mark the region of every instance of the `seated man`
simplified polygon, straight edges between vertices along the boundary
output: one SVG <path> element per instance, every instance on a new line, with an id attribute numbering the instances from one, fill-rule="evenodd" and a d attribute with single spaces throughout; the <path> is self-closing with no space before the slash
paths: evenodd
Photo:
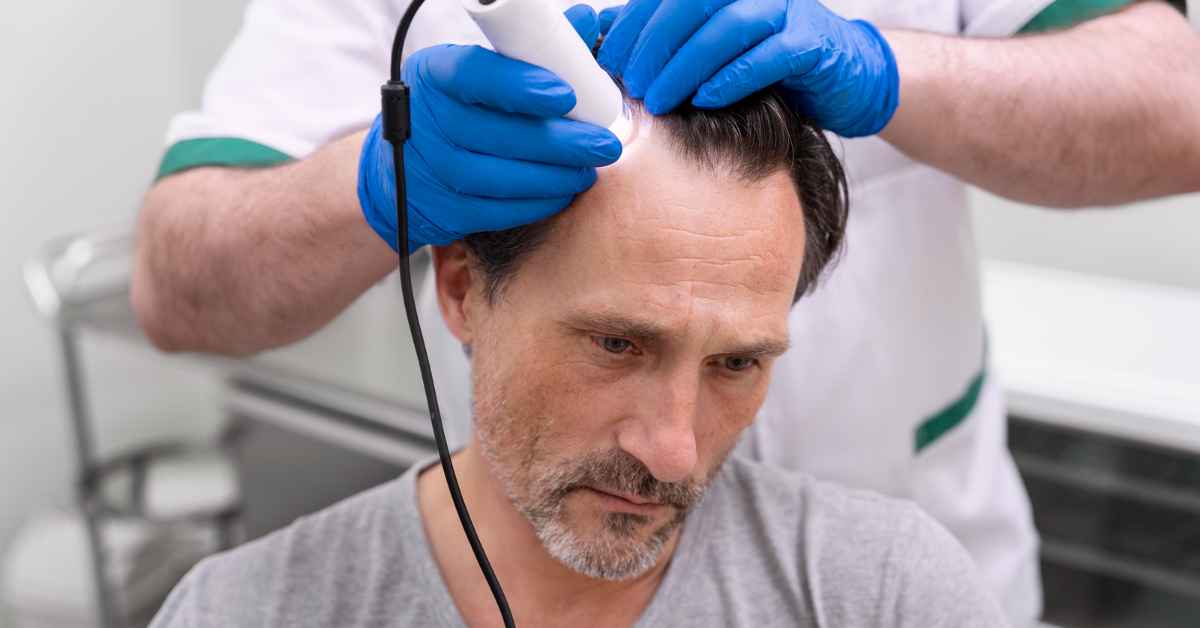
<path id="1" fill-rule="evenodd" d="M 1004 624 L 1000 609 L 984 590 L 967 555 L 951 536 L 911 504 L 833 486 L 728 456 L 763 401 L 774 360 L 788 348 L 788 312 L 838 250 L 846 219 L 845 179 L 825 136 L 792 114 L 776 94 L 764 91 L 724 111 L 683 110 L 658 119 L 637 112 L 623 154 L 571 208 L 548 221 L 504 232 L 477 235 L 433 252 L 443 318 L 471 354 L 475 434 L 454 458 L 466 502 L 520 626 L 984 626 Z M 461 530 L 439 465 L 429 460 L 391 482 L 196 567 L 172 594 L 153 625 L 235 627 L 288 626 L 498 626 L 500 617 Z"/>

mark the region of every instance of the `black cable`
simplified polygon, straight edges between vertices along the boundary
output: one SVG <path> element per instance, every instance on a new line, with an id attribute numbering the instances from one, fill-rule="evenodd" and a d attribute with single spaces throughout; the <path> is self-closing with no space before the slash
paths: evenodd
<path id="1" fill-rule="evenodd" d="M 383 136 L 392 144 L 395 169 L 399 266 L 405 310 L 418 362 L 440 460 L 450 494 L 465 534 L 485 579 L 494 597 L 506 628 L 514 628 L 515 624 L 507 600 L 479 539 L 462 495 L 454 470 L 445 436 L 430 365 L 416 309 L 409 262 L 406 187 L 403 152 L 404 142 L 410 137 L 409 91 L 402 79 L 402 54 L 409 29 L 417 11 L 425 0 L 412 0 L 401 20 L 394 38 L 389 82 L 382 87 Z"/>

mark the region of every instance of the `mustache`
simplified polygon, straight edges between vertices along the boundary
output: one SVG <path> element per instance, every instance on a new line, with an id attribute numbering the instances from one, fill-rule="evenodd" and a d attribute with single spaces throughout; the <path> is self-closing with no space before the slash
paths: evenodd
<path id="1" fill-rule="evenodd" d="M 553 492 L 553 498 L 557 500 L 580 488 L 589 488 L 617 494 L 633 495 L 645 500 L 670 505 L 682 510 L 688 510 L 702 497 L 708 481 L 687 480 L 680 482 L 663 482 L 658 480 L 641 461 L 627 452 L 619 449 L 591 454 L 573 462 L 569 468 L 559 470 L 549 479 L 556 487 Z"/>

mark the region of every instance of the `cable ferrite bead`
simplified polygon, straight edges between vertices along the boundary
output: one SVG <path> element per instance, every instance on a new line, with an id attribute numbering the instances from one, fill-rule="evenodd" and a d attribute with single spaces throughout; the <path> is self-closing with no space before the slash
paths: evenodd
<path id="1" fill-rule="evenodd" d="M 405 83 L 398 81 L 390 81 L 381 87 L 382 103 L 382 115 L 383 137 L 395 146 L 399 146 L 411 137 L 411 129 L 409 95 L 409 88 Z"/>

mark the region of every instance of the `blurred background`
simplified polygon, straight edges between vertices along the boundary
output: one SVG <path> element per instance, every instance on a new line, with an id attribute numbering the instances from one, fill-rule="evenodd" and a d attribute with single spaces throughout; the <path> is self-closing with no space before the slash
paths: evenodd
<path id="1" fill-rule="evenodd" d="M 0 25 L 0 74 L 7 82 L 0 104 L 0 216 L 0 311 L 4 312 L 0 374 L 0 626 L 84 626 L 97 605 L 91 581 L 101 563 L 120 606 L 130 615 L 153 613 L 160 586 L 212 548 L 256 535 L 385 478 L 428 450 L 415 371 L 408 363 L 397 303 L 386 284 L 372 291 L 327 331 L 299 345 L 242 363 L 163 357 L 147 348 L 118 313 L 124 297 L 95 270 L 129 244 L 125 235 L 160 159 L 169 116 L 198 104 L 203 79 L 239 26 L 245 0 L 51 1 L 13 4 Z M 1048 619 L 1063 626 L 1192 626 L 1200 624 L 1200 371 L 1196 361 L 1200 315 L 1200 197 L 1179 197 L 1114 211 L 1049 212 L 975 193 L 972 208 L 985 265 L 988 314 L 997 370 L 1010 389 L 1012 446 L 1032 495 L 1043 535 Z M 105 509 L 145 513 L 171 528 L 171 544 L 135 524 L 112 530 L 99 564 L 85 548 L 90 528 L 75 506 L 76 464 L 81 447 L 99 458 L 140 449 L 147 442 L 166 444 L 131 456 L 83 489 L 112 497 Z M 371 360 L 390 361 L 409 381 L 379 380 Z M 364 342 L 382 329 L 395 344 Z M 279 477 L 280 460 L 304 471 Z M 69 393 L 70 367 L 78 368 L 74 398 Z M 190 487 L 184 497 L 170 492 L 173 481 Z M 96 442 L 76 440 L 81 429 Z"/>

